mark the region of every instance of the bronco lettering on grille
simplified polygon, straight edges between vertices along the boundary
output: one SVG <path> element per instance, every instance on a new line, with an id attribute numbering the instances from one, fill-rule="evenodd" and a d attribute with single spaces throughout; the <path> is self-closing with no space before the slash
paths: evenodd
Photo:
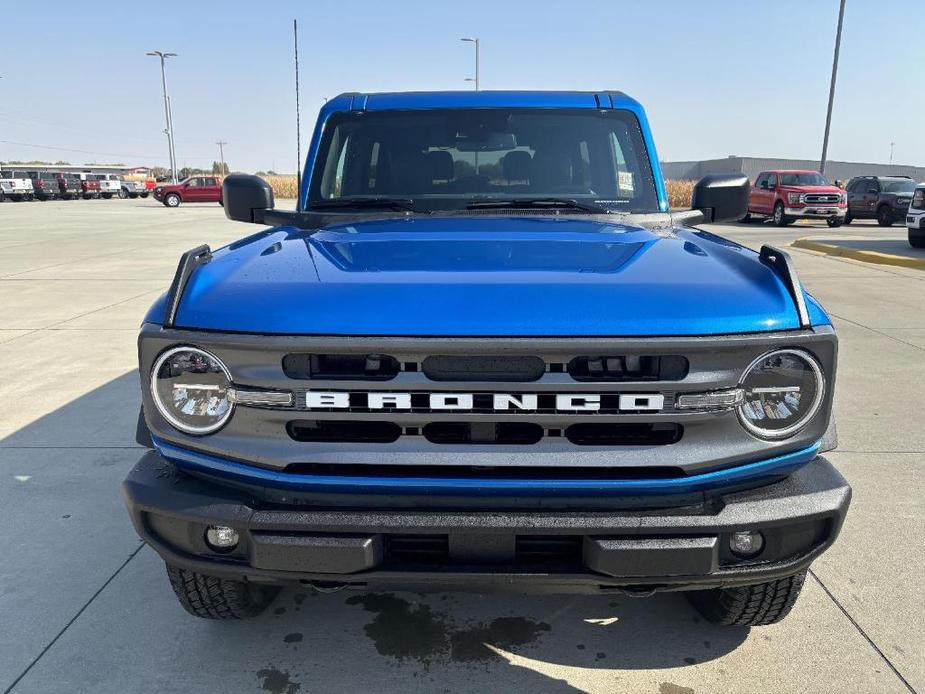
<path id="1" fill-rule="evenodd" d="M 305 405 L 307 409 L 322 409 L 415 410 L 445 411 L 483 409 L 498 411 L 535 411 L 541 409 L 539 396 L 535 394 L 511 393 L 476 393 L 454 392 L 415 394 L 408 392 L 376 392 L 310 391 L 306 393 Z M 602 395 L 594 393 L 553 394 L 555 411 L 586 412 L 602 410 Z M 637 394 L 621 394 L 617 396 L 619 409 L 633 411 L 657 411 L 663 409 L 665 398 L 662 394 L 641 393 Z M 415 402 L 413 396 L 426 398 L 425 403 Z"/>

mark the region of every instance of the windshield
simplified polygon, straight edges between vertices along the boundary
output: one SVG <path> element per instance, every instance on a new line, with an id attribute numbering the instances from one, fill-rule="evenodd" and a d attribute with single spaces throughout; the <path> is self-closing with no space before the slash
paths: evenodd
<path id="1" fill-rule="evenodd" d="M 439 109 L 416 111 L 346 112 L 332 115 L 321 142 L 309 190 L 309 207 L 350 206 L 352 198 L 367 203 L 378 198 L 401 200 L 408 208 L 424 211 L 456 210 L 493 201 L 578 201 L 584 211 L 659 212 L 654 180 L 638 122 L 631 112 L 618 110 L 562 109 Z"/>
<path id="2" fill-rule="evenodd" d="M 909 193 L 913 192 L 916 186 L 916 183 L 910 179 L 894 180 L 889 180 L 881 179 L 882 192 L 887 193 Z"/>
<path id="3" fill-rule="evenodd" d="M 784 173 L 780 175 L 780 183 L 784 186 L 824 186 L 829 185 L 826 180 L 821 174 L 812 172 L 806 173 Z"/>

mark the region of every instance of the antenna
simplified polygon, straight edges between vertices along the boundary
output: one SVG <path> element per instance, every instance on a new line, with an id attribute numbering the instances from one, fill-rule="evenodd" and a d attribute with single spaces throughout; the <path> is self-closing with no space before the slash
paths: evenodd
<path id="1" fill-rule="evenodd" d="M 293 20 L 294 41 L 295 73 L 296 122 L 297 156 L 297 197 L 301 198 L 301 166 L 300 127 L 300 100 L 299 77 L 298 39 L 297 20 Z M 295 206 L 300 209 L 301 203 L 300 198 Z"/>

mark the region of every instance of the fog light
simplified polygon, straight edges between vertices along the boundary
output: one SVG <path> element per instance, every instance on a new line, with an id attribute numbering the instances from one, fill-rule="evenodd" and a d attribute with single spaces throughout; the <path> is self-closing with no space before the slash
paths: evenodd
<path id="1" fill-rule="evenodd" d="M 735 554 L 742 557 L 753 557 L 757 555 L 762 551 L 764 544 L 764 539 L 761 533 L 756 531 L 740 531 L 732 534 L 729 543 L 731 551 Z"/>
<path id="2" fill-rule="evenodd" d="M 239 535 L 235 529 L 225 526 L 210 526 L 207 530 L 205 535 L 206 543 L 213 549 L 217 551 L 224 552 L 232 550 L 239 542 Z"/>

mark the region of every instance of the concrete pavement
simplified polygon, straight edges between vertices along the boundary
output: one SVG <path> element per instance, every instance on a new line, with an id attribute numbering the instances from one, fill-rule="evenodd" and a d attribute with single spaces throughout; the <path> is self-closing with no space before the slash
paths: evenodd
<path id="1" fill-rule="evenodd" d="M 253 232 L 255 227 L 228 222 L 217 206 L 185 206 L 173 211 L 147 200 L 0 204 L 0 528 L 0 692 L 232 692 L 479 691 L 616 691 L 685 694 L 712 692 L 925 692 L 925 561 L 921 549 L 925 526 L 925 476 L 922 389 L 925 379 L 925 271 L 878 266 L 792 249 L 803 281 L 833 314 L 842 339 L 836 401 L 841 447 L 831 457 L 856 489 L 853 504 L 839 542 L 817 564 L 792 615 L 779 625 L 748 630 L 720 628 L 702 622 L 679 594 L 647 598 L 449 594 L 313 594 L 286 589 L 266 614 L 253 621 L 231 624 L 194 620 L 177 605 L 158 558 L 135 537 L 117 491 L 121 479 L 140 454 L 133 437 L 139 397 L 133 340 L 147 305 L 169 284 L 180 252 L 203 242 L 216 246 Z M 778 229 L 764 225 L 714 225 L 711 230 L 750 245 L 784 245 L 811 232 L 805 227 Z M 857 225 L 859 235 L 880 230 Z"/>

